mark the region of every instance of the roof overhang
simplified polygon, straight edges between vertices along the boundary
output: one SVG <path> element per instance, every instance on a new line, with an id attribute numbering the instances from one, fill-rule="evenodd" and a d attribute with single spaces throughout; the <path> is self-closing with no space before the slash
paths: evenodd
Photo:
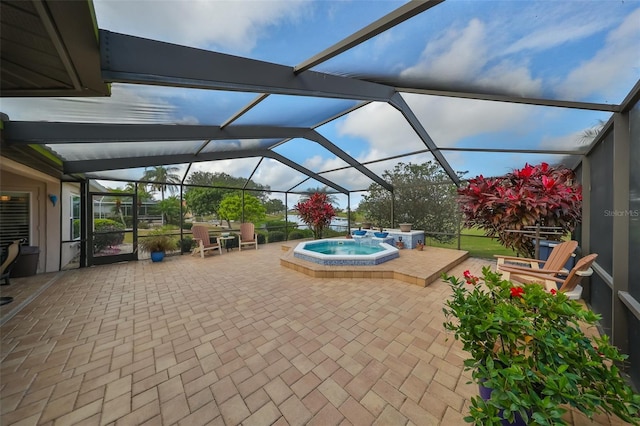
<path id="1" fill-rule="evenodd" d="M 0 41 L 2 48 L 0 59 L 0 90 L 2 97 L 105 96 L 110 95 L 110 87 L 102 80 L 100 66 L 100 52 L 97 26 L 92 1 L 66 1 L 32 0 L 30 1 L 1 1 L 0 6 L 1 25 L 0 32 Z"/>

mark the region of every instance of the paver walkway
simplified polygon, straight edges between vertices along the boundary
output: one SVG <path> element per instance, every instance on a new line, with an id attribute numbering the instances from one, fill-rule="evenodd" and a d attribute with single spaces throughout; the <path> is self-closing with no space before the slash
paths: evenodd
<path id="1" fill-rule="evenodd" d="M 254 250 L 205 257 L 177 256 L 156 264 L 146 261 L 109 265 L 55 274 L 56 281 L 0 329 L 2 336 L 0 352 L 1 425 L 174 425 L 432 425 L 460 425 L 470 397 L 478 392 L 462 369 L 463 351 L 443 330 L 442 304 L 448 295 L 447 284 L 437 281 L 425 288 L 390 279 L 313 278 L 280 266 L 280 247 L 266 245 Z M 466 268 L 477 274 L 486 261 L 469 258 L 451 272 L 460 275 Z M 573 424 L 592 424 L 576 415 Z M 604 415 L 594 424 L 610 424 Z"/>

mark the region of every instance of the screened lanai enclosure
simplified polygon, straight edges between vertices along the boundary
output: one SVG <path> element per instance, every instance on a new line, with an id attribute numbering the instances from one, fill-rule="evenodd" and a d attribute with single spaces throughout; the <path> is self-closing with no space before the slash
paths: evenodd
<path id="1" fill-rule="evenodd" d="M 5 219 L 9 203 L 20 212 L 20 232 L 41 250 L 38 272 L 56 271 L 73 260 L 79 266 L 136 257 L 137 220 L 152 220 L 155 214 L 146 208 L 162 200 L 170 187 L 181 201 L 204 173 L 231 176 L 222 187 L 281 201 L 286 212 L 311 188 L 323 188 L 343 210 L 355 210 L 373 183 L 394 193 L 395 189 L 383 174 L 400 163 L 435 162 L 449 179 L 443 184 L 454 185 L 477 175 L 498 176 L 525 165 L 545 162 L 575 169 L 583 187 L 583 220 L 577 235 L 581 253 L 600 254 L 584 296 L 594 310 L 603 315 L 602 328 L 630 358 L 629 374 L 640 385 L 640 272 L 635 266 L 640 256 L 640 1 L 581 1 L 279 1 L 197 2 L 192 1 L 1 1 L 2 202 Z M 86 244 L 95 219 L 115 208 L 129 226 L 130 251 L 96 258 Z M 138 186 L 156 185 L 151 200 L 141 198 Z M 4 219 L 2 245 L 12 239 Z M 391 207 L 391 223 L 399 213 Z M 152 174 L 160 168 L 169 174 Z"/>

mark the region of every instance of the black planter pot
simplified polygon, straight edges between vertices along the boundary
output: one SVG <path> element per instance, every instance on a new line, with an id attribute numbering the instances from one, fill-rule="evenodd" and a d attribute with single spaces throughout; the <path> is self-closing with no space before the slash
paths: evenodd
<path id="1" fill-rule="evenodd" d="M 524 421 L 524 420 L 519 413 L 515 413 L 514 422 L 510 422 L 507 420 L 502 419 L 501 424 L 505 426 L 527 426 L 528 423 Z M 479 383 L 479 394 L 482 399 L 486 401 L 490 399 L 493 389 L 486 387 Z M 502 417 L 503 413 L 502 409 L 497 416 Z M 527 413 L 530 420 L 532 413 Z"/>

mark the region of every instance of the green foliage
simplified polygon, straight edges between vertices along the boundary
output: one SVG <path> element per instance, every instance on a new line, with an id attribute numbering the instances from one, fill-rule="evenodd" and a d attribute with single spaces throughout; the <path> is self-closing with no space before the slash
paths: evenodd
<path id="1" fill-rule="evenodd" d="M 198 171 L 191 174 L 187 180 L 187 184 L 208 187 L 216 187 L 215 189 L 221 191 L 223 195 L 237 191 L 244 187 L 247 191 L 246 193 L 254 196 L 263 202 L 267 201 L 269 187 L 252 181 L 242 177 L 234 177 L 222 172 L 214 172 Z M 188 188 L 187 191 L 188 192 L 196 188 Z M 251 189 L 259 189 L 259 191 L 251 191 Z"/>
<path id="2" fill-rule="evenodd" d="M 258 244 L 265 244 L 267 240 L 267 237 L 265 233 L 260 231 L 256 231 Z"/>
<path id="3" fill-rule="evenodd" d="M 257 222 L 261 220 L 266 216 L 264 207 L 257 198 L 249 194 L 245 194 L 244 203 L 244 219 L 242 215 L 243 211 L 242 197 L 239 194 L 235 193 L 234 194 L 226 195 L 224 199 L 221 201 L 218 213 L 221 219 L 228 220 L 239 220 L 243 218 L 244 222 Z"/>
<path id="4" fill-rule="evenodd" d="M 125 227 L 122 223 L 109 219 L 94 219 L 94 230 L 95 228 L 93 239 L 94 253 L 97 253 L 108 247 L 116 246 L 123 243 L 124 239 L 124 232 L 116 232 L 119 231 L 124 231 Z"/>
<path id="5" fill-rule="evenodd" d="M 152 190 L 161 192 L 161 199 L 165 200 L 165 191 L 168 190 L 173 194 L 176 190 L 181 182 L 180 176 L 175 173 L 179 171 L 179 168 L 174 166 L 167 167 L 163 166 L 157 166 L 146 169 L 141 180 L 150 182 L 148 185 Z"/>
<path id="6" fill-rule="evenodd" d="M 266 211 L 267 214 L 273 214 L 284 213 L 285 211 L 285 206 L 283 202 L 281 200 L 277 199 L 268 199 L 264 204 Z"/>
<path id="7" fill-rule="evenodd" d="M 485 266 L 482 278 L 472 276 L 467 270 L 464 274 L 464 281 L 452 276 L 442 275 L 449 282 L 453 295 L 445 304 L 445 329 L 453 332 L 456 340 L 460 340 L 471 357 L 464 362 L 466 370 L 473 370 L 472 376 L 475 382 L 493 390 L 489 400 L 472 397 L 469 417 L 464 420 L 481 425 L 499 425 L 499 412 L 503 409 L 503 418 L 511 420 L 518 412 L 525 420 L 529 414 L 537 424 L 554 425 L 567 424 L 563 417 L 567 406 L 575 407 L 589 417 L 601 411 L 619 416 L 624 420 L 640 426 L 640 395 L 635 394 L 620 375 L 616 364 L 627 358 L 610 344 L 607 337 L 588 337 L 583 330 L 589 327 L 595 327 L 600 317 L 584 309 L 578 302 L 570 300 L 562 293 L 547 293 L 543 286 L 536 284 L 517 286 Z"/>
<path id="8" fill-rule="evenodd" d="M 322 187 L 310 187 L 305 190 L 306 193 L 300 196 L 299 202 L 306 202 L 314 194 L 320 193 L 321 194 L 325 194 L 327 202 L 331 204 L 338 204 L 337 196 L 333 193 L 329 192 L 330 188 L 327 186 Z"/>
<path id="9" fill-rule="evenodd" d="M 218 188 L 199 187 L 189 188 L 184 195 L 187 207 L 194 215 L 203 216 L 216 213 L 223 198 L 230 191 Z"/>
<path id="10" fill-rule="evenodd" d="M 394 193 L 395 205 L 392 201 L 392 194 L 380 185 L 376 184 L 369 185 L 369 193 L 358 206 L 358 212 L 363 214 L 376 227 L 392 227 L 391 218 L 393 204 L 395 216 L 396 223 L 412 223 L 414 229 L 443 233 L 433 237 L 442 242 L 446 242 L 452 239 L 458 228 L 460 222 L 456 200 L 456 188 L 447 175 L 437 163 L 430 161 L 421 164 L 403 163 L 398 163 L 392 171 L 385 171 L 382 177 L 394 186 Z"/>
<path id="11" fill-rule="evenodd" d="M 170 224 L 178 225 L 180 221 L 180 201 L 177 196 L 172 196 L 157 203 L 158 208 L 165 219 L 165 223 Z"/>
<path id="12" fill-rule="evenodd" d="M 298 229 L 291 231 L 288 236 L 288 240 L 294 240 L 308 238 L 313 237 L 313 232 L 310 230 L 305 230 Z"/>
<path id="13" fill-rule="evenodd" d="M 175 237 L 170 235 L 166 235 L 167 229 L 163 229 L 161 228 L 150 232 L 147 236 L 139 238 L 138 245 L 141 250 L 149 252 L 163 252 L 175 250 L 178 248 L 178 239 Z"/>
<path id="14" fill-rule="evenodd" d="M 182 253 L 187 253 L 189 252 L 193 249 L 194 245 L 194 241 L 192 237 L 190 236 L 184 236 L 180 243 Z"/>
<path id="15" fill-rule="evenodd" d="M 484 230 L 487 236 L 496 237 L 505 247 L 513 249 L 527 257 L 534 257 L 535 249 L 532 239 L 525 234 L 511 231 L 516 230 L 523 230 L 528 226 L 538 225 L 549 227 L 558 227 L 565 235 L 573 230 L 580 221 L 582 200 L 580 185 L 574 184 L 574 173 L 569 168 L 554 168 L 545 163 L 534 166 L 526 164 L 524 168 L 515 170 L 502 177 L 494 178 L 486 178 L 479 176 L 470 180 L 466 186 L 459 189 L 459 203 L 464 215 L 465 225 L 469 227 L 477 227 Z"/>
<path id="16" fill-rule="evenodd" d="M 267 238 L 269 242 L 269 243 L 276 242 L 284 241 L 285 239 L 285 233 L 282 231 L 269 231 L 268 234 Z"/>
<path id="17" fill-rule="evenodd" d="M 283 220 L 270 220 L 264 222 L 264 227 L 268 230 L 266 231 L 276 230 L 280 230 L 284 231 L 285 227 L 285 225 L 288 229 L 292 229 L 297 227 L 297 223 L 293 222 L 287 222 Z"/>

